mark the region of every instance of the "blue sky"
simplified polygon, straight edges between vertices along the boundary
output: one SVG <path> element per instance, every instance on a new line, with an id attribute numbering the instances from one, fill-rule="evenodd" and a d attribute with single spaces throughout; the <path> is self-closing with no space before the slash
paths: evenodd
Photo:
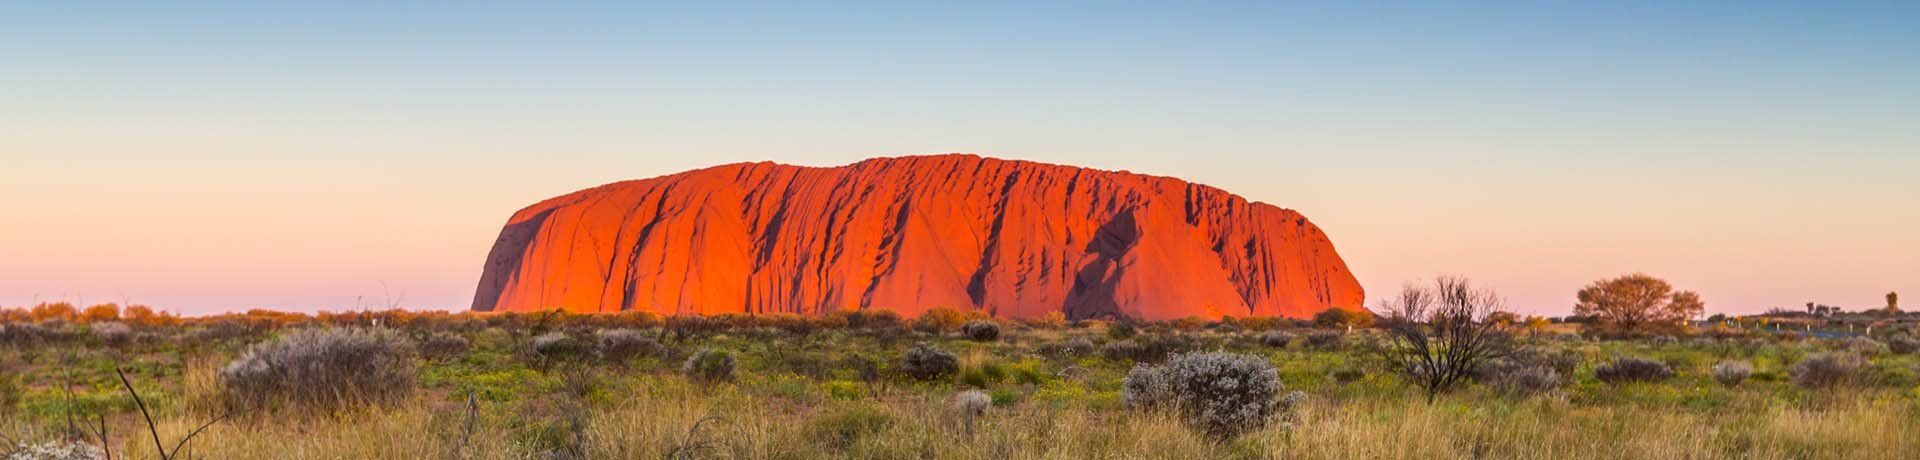
<path id="1" fill-rule="evenodd" d="M 1329 3 L 925 4 L 190 3 L 0 3 L 0 160 L 0 213 L 27 222 L 0 231 L 0 306 L 50 299 L 136 301 L 195 312 L 261 306 L 295 309 L 340 308 L 404 293 L 406 304 L 424 307 L 465 306 L 487 247 L 504 218 L 519 206 L 586 186 L 735 161 L 832 165 L 874 156 L 957 151 L 1177 176 L 1305 212 L 1328 231 L 1369 290 L 1377 295 L 1415 278 L 1457 272 L 1501 289 L 1523 311 L 1564 313 L 1581 283 L 1623 272 L 1646 271 L 1702 291 L 1711 310 L 1750 311 L 1811 301 L 1870 307 L 1888 290 L 1920 289 L 1920 69 L 1920 3 Z"/>

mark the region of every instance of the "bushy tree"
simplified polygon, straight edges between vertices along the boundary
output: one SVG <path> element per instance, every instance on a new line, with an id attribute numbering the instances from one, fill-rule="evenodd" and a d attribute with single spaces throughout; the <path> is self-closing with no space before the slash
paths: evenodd
<path id="1" fill-rule="evenodd" d="M 1578 292 L 1574 314 L 1590 318 L 1593 326 L 1606 333 L 1644 333 L 1676 327 L 1704 312 L 1704 304 L 1697 293 L 1690 291 L 1675 291 L 1671 284 L 1664 280 L 1643 274 L 1631 274 L 1616 278 L 1598 281 Z"/>
<path id="2" fill-rule="evenodd" d="M 946 307 L 940 307 L 927 310 L 914 322 L 915 329 L 931 333 L 938 333 L 957 330 L 969 320 L 967 313 L 957 309 Z"/>
<path id="3" fill-rule="evenodd" d="M 1469 378 L 1482 363 L 1510 355 L 1514 346 L 1511 336 L 1502 328 L 1490 321 L 1489 317 L 1504 310 L 1504 301 L 1493 291 L 1475 288 L 1465 278 L 1441 277 L 1430 286 L 1407 285 L 1398 296 L 1383 300 L 1378 311 L 1390 339 L 1374 349 L 1391 370 L 1405 377 L 1425 392 L 1430 404 L 1439 393 L 1450 390 Z"/>
<path id="4" fill-rule="evenodd" d="M 120 318 L 121 310 L 118 304 L 108 303 L 91 306 L 80 312 L 79 321 L 87 323 L 97 323 L 118 321 Z"/>
<path id="5" fill-rule="evenodd" d="M 1889 315 L 1896 315 L 1899 313 L 1898 302 L 1898 296 L 1897 292 L 1890 292 L 1885 295 L 1886 301 L 1886 308 Z"/>
<path id="6" fill-rule="evenodd" d="M 42 322 L 55 320 L 66 321 L 71 321 L 76 319 L 80 313 L 71 303 L 59 302 L 57 303 L 42 303 L 35 306 L 30 310 L 30 315 L 33 320 Z"/>
<path id="7" fill-rule="evenodd" d="M 1344 328 L 1348 327 L 1359 328 L 1371 327 L 1375 322 L 1374 315 L 1367 312 L 1333 308 L 1314 314 L 1313 321 L 1315 326 L 1325 328 Z"/>

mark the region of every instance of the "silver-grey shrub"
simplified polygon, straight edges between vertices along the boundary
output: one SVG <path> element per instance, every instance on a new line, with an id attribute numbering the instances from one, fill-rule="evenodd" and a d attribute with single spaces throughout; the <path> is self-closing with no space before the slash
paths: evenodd
<path id="1" fill-rule="evenodd" d="M 1614 384 L 1630 382 L 1655 382 L 1670 379 L 1676 374 L 1667 364 L 1657 361 L 1642 358 L 1622 357 L 1595 367 L 1595 377 L 1600 381 L 1610 384 Z"/>
<path id="2" fill-rule="evenodd" d="M 106 453 L 99 448 L 90 444 L 75 442 L 46 442 L 37 444 L 22 443 L 12 446 L 0 445 L 0 460 L 99 460 L 106 459 Z"/>
<path id="3" fill-rule="evenodd" d="M 1285 348 L 1292 342 L 1294 337 L 1290 333 L 1279 331 L 1268 331 L 1259 335 L 1258 340 L 1261 345 L 1272 348 Z"/>
<path id="4" fill-rule="evenodd" d="M 1752 365 L 1745 361 L 1723 361 L 1715 365 L 1711 371 L 1712 377 L 1721 384 L 1729 387 L 1738 386 L 1752 374 Z"/>
<path id="5" fill-rule="evenodd" d="M 1092 354 L 1096 348 L 1094 344 L 1086 338 L 1077 337 L 1071 339 L 1044 343 L 1037 347 L 1036 351 L 1045 356 L 1056 358 L 1080 357 Z"/>
<path id="6" fill-rule="evenodd" d="M 1496 358 L 1482 363 L 1474 372 L 1475 380 L 1505 394 L 1520 396 L 1528 396 L 1550 392 L 1560 387 L 1563 382 L 1563 375 L 1550 365 L 1509 358 Z"/>
<path id="7" fill-rule="evenodd" d="M 549 360 L 565 360 L 577 358 L 584 354 L 588 350 L 579 341 L 564 333 L 558 332 L 552 332 L 531 338 L 530 345 L 535 354 L 542 358 Z"/>
<path id="8" fill-rule="evenodd" d="M 124 345 L 130 342 L 134 336 L 132 328 L 126 324 L 118 322 L 103 322 L 90 325 L 90 331 L 101 343 L 115 346 Z"/>
<path id="9" fill-rule="evenodd" d="M 929 381 L 948 377 L 958 372 L 959 366 L 957 355 L 927 343 L 920 343 L 904 352 L 900 365 L 899 371 L 916 380 Z"/>
<path id="10" fill-rule="evenodd" d="M 693 355 L 683 364 L 682 371 L 689 379 L 705 383 L 710 383 L 730 381 L 734 380 L 734 370 L 736 366 L 736 358 L 730 353 L 724 350 L 708 349 L 702 349 Z"/>
<path id="11" fill-rule="evenodd" d="M 977 417 L 984 414 L 992 405 L 992 399 L 987 393 L 976 389 L 971 389 L 956 394 L 953 400 L 953 406 L 955 411 L 966 417 Z"/>
<path id="12" fill-rule="evenodd" d="M 1345 340 L 1341 333 L 1323 331 L 1309 334 L 1306 339 L 1307 345 L 1315 349 L 1330 349 L 1340 347 Z"/>
<path id="13" fill-rule="evenodd" d="M 1265 360 L 1256 356 L 1220 352 L 1179 354 L 1160 366 L 1135 365 L 1123 383 L 1123 400 L 1128 407 L 1143 410 L 1165 410 L 1175 412 L 1187 424 L 1215 439 L 1227 439 L 1264 427 L 1280 404 L 1278 397 L 1284 388 L 1274 368 Z"/>
<path id="14" fill-rule="evenodd" d="M 1898 335 L 1887 338 L 1886 343 L 1889 351 L 1896 354 L 1912 354 L 1920 350 L 1920 341 L 1905 335 Z"/>
<path id="15" fill-rule="evenodd" d="M 990 342 L 998 340 L 1001 334 L 1001 329 L 999 325 L 995 323 L 987 321 L 971 321 L 964 324 L 961 329 L 964 336 L 973 341 L 982 342 Z"/>
<path id="16" fill-rule="evenodd" d="M 1833 346 L 1835 350 L 1851 352 L 1866 355 L 1875 355 L 1889 351 L 1889 346 L 1873 339 L 1865 337 L 1853 337 L 1836 342 Z"/>
<path id="17" fill-rule="evenodd" d="M 1866 359 L 1856 354 L 1835 352 L 1814 354 L 1805 358 L 1791 366 L 1789 370 L 1791 381 L 1798 386 L 1811 389 L 1830 388 L 1843 385 L 1860 383 L 1864 369 L 1868 364 Z"/>
<path id="18" fill-rule="evenodd" d="M 462 336 L 454 334 L 441 332 L 432 334 L 423 339 L 420 345 L 420 351 L 423 357 L 435 360 L 451 360 L 465 355 L 470 348 L 471 344 L 470 340 Z"/>
<path id="19" fill-rule="evenodd" d="M 412 392 L 415 385 L 415 368 L 410 355 L 412 346 L 403 336 L 389 329 L 322 328 L 299 330 L 255 345 L 219 371 L 222 385 L 242 408 L 265 408 L 285 404 L 295 408 L 337 410 L 365 404 L 388 404 L 397 402 Z"/>
<path id="20" fill-rule="evenodd" d="M 637 358 L 664 354 L 665 348 L 653 338 L 648 336 L 640 331 L 632 329 L 612 329 L 599 331 L 595 334 L 598 352 L 602 359 L 618 363 Z"/>

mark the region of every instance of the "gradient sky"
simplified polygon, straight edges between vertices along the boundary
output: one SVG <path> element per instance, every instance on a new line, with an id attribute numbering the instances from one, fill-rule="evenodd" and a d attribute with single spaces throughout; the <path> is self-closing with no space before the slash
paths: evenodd
<path id="1" fill-rule="evenodd" d="M 742 160 L 835 166 L 871 156 L 963 152 L 1176 176 L 1304 212 L 1325 229 L 1373 297 L 1418 278 L 1461 273 L 1504 293 L 1518 311 L 1565 315 L 1579 286 L 1602 277 L 1643 270 L 1702 293 L 1711 312 L 1750 312 L 1813 301 L 1855 307 L 1880 306 L 1885 292 L 1920 290 L 1920 3 L 1679 2 L 1344 4 L 983 4 L 947 7 L 885 3 L 799 6 L 779 4 L 344 3 L 0 2 L 0 262 L 0 304 L 134 302 L 192 314 L 256 307 L 312 311 L 393 304 L 418 308 L 465 308 L 486 252 L 508 214 L 541 199 L 602 183 Z"/>

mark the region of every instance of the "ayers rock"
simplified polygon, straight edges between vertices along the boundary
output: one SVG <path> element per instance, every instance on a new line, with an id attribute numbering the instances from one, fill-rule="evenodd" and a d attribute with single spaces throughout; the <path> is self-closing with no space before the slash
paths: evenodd
<path id="1" fill-rule="evenodd" d="M 984 310 L 998 317 L 1031 318 L 1058 311 L 1073 319 L 1119 316 L 1153 320 L 1193 317 L 1308 316 L 1328 308 L 1358 309 L 1364 292 L 1322 231 L 1296 211 L 1247 200 L 1225 191 L 1172 178 L 956 154 L 874 159 L 839 167 L 804 167 L 771 163 L 731 164 L 649 179 L 613 183 L 546 200 L 517 212 L 507 223 L 486 260 L 472 308 L 477 311 L 527 311 L 559 308 L 577 312 L 647 311 L 662 314 L 784 313 L 813 314 L 867 308 L 892 309 L 909 318 L 936 307 Z"/>

